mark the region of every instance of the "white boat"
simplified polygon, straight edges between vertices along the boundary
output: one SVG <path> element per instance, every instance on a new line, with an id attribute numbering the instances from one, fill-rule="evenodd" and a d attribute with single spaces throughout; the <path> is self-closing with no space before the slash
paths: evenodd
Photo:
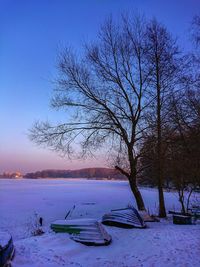
<path id="1" fill-rule="evenodd" d="M 106 225 L 113 226 L 115 226 L 125 228 L 145 228 L 146 226 L 143 219 L 142 218 L 138 212 L 134 207 L 130 207 L 126 208 L 114 210 L 113 210 L 109 213 L 104 215 L 102 219 L 102 223 Z"/>
<path id="2" fill-rule="evenodd" d="M 99 246 L 108 245 L 111 243 L 112 239 L 111 237 L 106 231 L 102 224 L 96 221 L 95 226 L 96 227 L 95 231 L 89 231 L 91 230 L 86 231 L 82 231 L 78 234 L 73 234 L 71 237 L 71 239 L 77 242 L 90 246 Z"/>
<path id="3" fill-rule="evenodd" d="M 75 241 L 86 245 L 95 246 L 109 245 L 110 244 L 112 239 L 110 235 L 107 233 L 102 224 L 97 221 L 94 219 L 79 219 L 69 220 L 65 219 L 67 220 L 58 220 L 54 222 L 51 224 L 51 228 L 56 232 L 63 232 L 71 234 L 71 239 Z"/>

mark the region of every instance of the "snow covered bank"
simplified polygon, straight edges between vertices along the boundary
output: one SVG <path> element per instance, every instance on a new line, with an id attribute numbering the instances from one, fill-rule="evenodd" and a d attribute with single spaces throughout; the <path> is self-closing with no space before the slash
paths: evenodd
<path id="1" fill-rule="evenodd" d="M 16 255 L 13 263 L 13 267 L 38 267 L 77 266 L 90 267 L 97 266 L 116 267 L 153 266 L 157 267 L 172 266 L 189 266 L 196 267 L 200 266 L 200 224 L 190 226 L 183 226 L 173 225 L 170 219 L 161 221 L 160 223 L 148 223 L 148 228 L 143 230 L 139 229 L 123 229 L 111 227 L 106 227 L 106 230 L 112 235 L 113 241 L 111 245 L 107 247 L 87 247 L 72 241 L 67 234 L 56 234 L 50 231 L 49 226 L 51 222 L 57 219 L 63 219 L 70 208 L 74 205 L 77 206 L 72 214 L 72 218 L 94 217 L 100 220 L 103 214 L 107 212 L 111 209 L 123 207 L 129 204 L 135 204 L 134 200 L 128 186 L 127 182 L 71 180 L 54 180 L 0 180 L 0 230 L 9 229 L 13 236 L 16 249 Z M 153 189 L 142 189 L 142 193 L 144 197 L 147 208 L 153 213 L 157 210 L 157 191 Z M 34 219 L 34 212 L 43 217 L 44 221 L 44 228 L 46 233 L 42 236 L 36 237 L 31 237 L 32 223 Z M 180 206 L 174 193 L 165 193 L 166 203 L 167 209 L 172 209 L 176 206 Z"/>

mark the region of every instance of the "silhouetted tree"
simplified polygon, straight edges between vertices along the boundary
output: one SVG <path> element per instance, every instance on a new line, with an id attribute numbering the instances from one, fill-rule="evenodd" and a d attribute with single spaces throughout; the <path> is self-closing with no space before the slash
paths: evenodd
<path id="1" fill-rule="evenodd" d="M 147 118 L 149 122 L 150 129 L 150 135 L 156 137 L 156 142 L 154 142 L 156 153 L 154 153 L 155 157 L 152 163 L 154 162 L 154 171 L 157 181 L 159 197 L 159 217 L 166 217 L 165 203 L 164 200 L 163 187 L 164 177 L 163 179 L 165 151 L 163 147 L 163 140 L 167 138 L 167 136 L 171 134 L 170 128 L 168 125 L 169 101 L 171 93 L 176 87 L 177 82 L 179 78 L 179 71 L 180 58 L 178 48 L 176 42 L 164 26 L 153 19 L 147 27 L 147 41 L 148 53 L 147 51 L 148 66 L 150 74 L 150 83 L 149 94 L 152 101 Z"/>
<path id="2" fill-rule="evenodd" d="M 140 210 L 146 209 L 140 192 L 137 185 L 137 175 L 138 147 L 146 127 L 143 114 L 145 109 L 148 105 L 148 101 L 145 95 L 149 82 L 149 71 L 147 67 L 148 63 L 146 57 L 147 48 L 145 42 L 145 21 L 137 17 L 131 18 L 123 17 L 119 26 L 110 19 L 102 26 L 98 36 L 97 42 L 87 45 L 82 59 L 69 49 L 65 49 L 63 53 L 61 53 L 59 61 L 59 71 L 60 75 L 57 80 L 57 85 L 56 94 L 52 102 L 53 107 L 66 110 L 68 114 L 73 115 L 65 122 L 53 126 L 48 122 L 37 122 L 32 129 L 30 135 L 31 139 L 39 145 L 44 144 L 57 151 L 61 151 L 69 155 L 76 153 L 72 145 L 78 141 L 82 148 L 81 155 L 84 156 L 95 151 L 103 146 L 108 148 L 110 153 L 114 147 L 118 152 L 116 169 L 128 178 L 131 189 L 136 199 L 137 205 Z M 125 168 L 122 162 L 122 155 L 128 164 Z"/>
<path id="3" fill-rule="evenodd" d="M 200 17 L 195 17 L 193 21 L 193 39 L 195 44 L 195 48 L 192 54 L 187 57 L 187 71 L 182 74 L 182 91 L 173 95 L 171 103 L 171 111 L 170 115 L 172 124 L 175 130 L 173 135 L 169 143 L 168 156 L 168 163 L 167 167 L 170 171 L 172 180 L 178 193 L 183 213 L 187 212 L 189 207 L 191 195 L 200 184 L 200 55 L 199 51 L 200 39 Z"/>

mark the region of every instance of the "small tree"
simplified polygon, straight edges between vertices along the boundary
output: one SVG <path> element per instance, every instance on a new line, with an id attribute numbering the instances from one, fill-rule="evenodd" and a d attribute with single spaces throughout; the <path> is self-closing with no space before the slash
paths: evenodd
<path id="1" fill-rule="evenodd" d="M 184 79 L 182 96 L 179 94 L 174 94 L 171 103 L 171 121 L 175 130 L 173 135 L 170 140 L 168 151 L 168 166 L 167 166 L 171 173 L 172 180 L 178 193 L 183 213 L 187 212 L 190 204 L 190 199 L 193 193 L 200 183 L 200 96 L 199 89 L 197 86 L 198 76 L 192 67 L 192 72 L 188 72 Z M 193 60 L 189 62 L 193 67 Z"/>
<path id="2" fill-rule="evenodd" d="M 200 74 L 199 70 L 200 64 L 200 56 L 199 52 L 200 38 L 200 19 L 197 15 L 193 20 L 192 25 L 192 35 L 195 46 L 195 50 L 184 58 L 184 62 L 185 68 L 183 68 L 180 76 L 181 86 L 181 90 L 179 90 L 177 94 L 173 93 L 170 102 L 170 119 L 171 125 L 174 130 L 170 138 L 167 158 L 167 168 L 169 169 L 172 180 L 178 193 L 183 213 L 187 212 L 189 207 L 191 195 L 199 185 L 200 181 L 199 179 L 200 175 L 200 148 L 199 150 L 200 144 L 199 142 L 200 138 L 200 93 L 199 89 L 200 81 Z"/>
<path id="3" fill-rule="evenodd" d="M 196 133 L 185 132 L 183 137 L 183 133 L 180 135 L 176 133 L 172 139 L 168 148 L 167 168 L 168 168 L 171 179 L 177 191 L 181 205 L 182 212 L 184 213 L 188 212 L 188 209 L 190 205 L 190 201 L 192 194 L 199 185 L 200 183 L 200 145 L 199 143 L 200 137 L 198 133 L 198 139 Z"/>

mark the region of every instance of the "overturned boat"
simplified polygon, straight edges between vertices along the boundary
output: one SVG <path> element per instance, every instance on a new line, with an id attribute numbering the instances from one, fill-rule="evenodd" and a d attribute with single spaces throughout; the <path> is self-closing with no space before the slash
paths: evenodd
<path id="1" fill-rule="evenodd" d="M 108 245 L 110 244 L 112 239 L 110 235 L 107 233 L 102 224 L 97 221 L 94 219 L 75 219 L 73 220 L 58 220 L 52 223 L 51 225 L 51 229 L 57 233 L 62 232 L 71 234 L 71 239 L 77 242 L 84 243 L 82 244 L 89 245 L 100 246 L 104 245 Z"/>
<path id="2" fill-rule="evenodd" d="M 12 259 L 14 255 L 14 248 L 13 241 L 11 235 L 7 232 L 1 232 L 0 230 L 0 267 L 4 267 L 9 266 L 9 261 L 12 260 Z"/>
<path id="3" fill-rule="evenodd" d="M 126 208 L 113 210 L 109 213 L 104 215 L 102 219 L 102 223 L 106 225 L 119 227 L 126 228 L 145 228 L 146 226 L 143 219 L 142 218 L 138 212 L 134 207 L 130 207 Z"/>
<path id="4" fill-rule="evenodd" d="M 110 244 L 112 240 L 111 236 L 107 233 L 102 224 L 98 222 L 96 222 L 95 225 L 95 231 L 94 229 L 92 230 L 82 231 L 78 234 L 72 234 L 71 239 L 77 242 L 90 246 L 99 246 L 108 245 Z"/>

